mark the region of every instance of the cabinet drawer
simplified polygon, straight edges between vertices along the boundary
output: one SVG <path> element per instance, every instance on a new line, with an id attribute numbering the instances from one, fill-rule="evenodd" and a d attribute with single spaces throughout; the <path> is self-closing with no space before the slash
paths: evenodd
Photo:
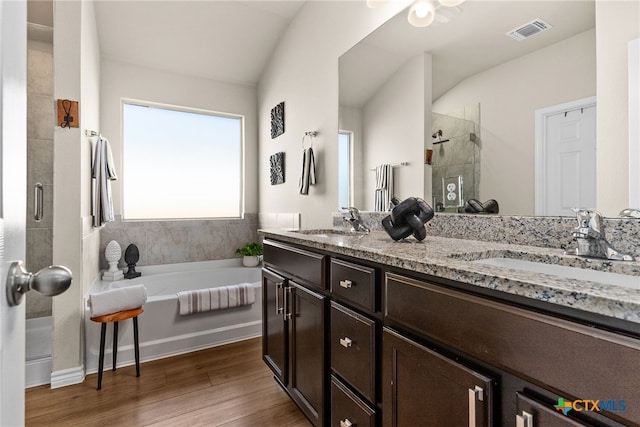
<path id="1" fill-rule="evenodd" d="M 567 394 L 563 398 L 597 399 L 601 397 L 626 400 L 626 410 L 610 416 L 640 423 L 640 388 L 637 383 L 638 362 L 640 357 L 640 340 L 544 314 L 456 291 L 423 281 L 388 273 L 385 280 L 385 323 L 412 330 L 432 340 L 442 343 L 467 355 L 524 378 L 535 379 L 536 384 L 544 388 L 560 390 Z"/>
<path id="2" fill-rule="evenodd" d="M 343 300 L 371 312 L 375 311 L 375 279 L 376 273 L 375 269 L 335 259 L 331 259 L 331 292 Z"/>
<path id="3" fill-rule="evenodd" d="M 538 426 L 543 427 L 547 426 L 554 427 L 600 427 L 604 426 L 619 427 L 623 427 L 623 425 L 612 420 L 606 419 L 593 411 L 583 411 L 584 405 L 578 405 L 579 413 L 573 410 L 569 410 L 567 415 L 556 409 L 554 405 L 543 403 L 534 398 L 518 392 L 516 396 L 517 407 L 516 426 L 531 427 Z"/>
<path id="4" fill-rule="evenodd" d="M 360 399 L 338 380 L 332 376 L 331 383 L 331 427 L 347 427 L 351 426 L 364 427 L 375 427 L 376 423 L 376 415 L 374 410 L 367 404 Z"/>
<path id="5" fill-rule="evenodd" d="M 331 366 L 333 371 L 344 379 L 369 400 L 375 402 L 375 322 L 333 302 L 331 306 Z"/>
<path id="6" fill-rule="evenodd" d="M 265 240 L 264 245 L 264 262 L 273 268 L 273 269 L 293 278 L 300 283 L 323 290 L 325 289 L 325 256 L 312 252 L 296 248 L 277 242 Z"/>

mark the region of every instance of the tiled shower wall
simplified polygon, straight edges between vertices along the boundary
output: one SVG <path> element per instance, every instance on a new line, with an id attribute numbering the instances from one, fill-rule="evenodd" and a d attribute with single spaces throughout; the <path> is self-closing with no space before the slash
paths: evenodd
<path id="1" fill-rule="evenodd" d="M 53 139 L 54 135 L 53 64 L 53 47 L 51 43 L 28 40 L 27 95 L 27 195 L 26 242 L 29 249 L 26 254 L 26 268 L 30 271 L 35 272 L 52 264 L 53 212 Z M 43 296 L 36 292 L 29 292 L 26 296 L 26 318 L 50 316 L 52 311 L 51 298 Z M 37 182 L 43 184 L 43 219 L 38 222 L 34 220 L 34 188 Z"/>
<path id="2" fill-rule="evenodd" d="M 138 247 L 140 255 L 137 265 L 156 265 L 225 259 L 239 257 L 235 253 L 236 249 L 250 242 L 255 242 L 259 240 L 257 232 L 258 224 L 257 214 L 245 214 L 243 219 L 155 221 L 122 221 L 118 215 L 116 221 L 108 223 L 101 229 L 100 258 L 100 269 L 108 268 L 104 253 L 107 244 L 112 240 L 117 241 L 122 249 L 123 255 L 118 267 L 123 270 L 126 266 L 124 259 L 124 253 L 128 245 L 132 243 Z"/>

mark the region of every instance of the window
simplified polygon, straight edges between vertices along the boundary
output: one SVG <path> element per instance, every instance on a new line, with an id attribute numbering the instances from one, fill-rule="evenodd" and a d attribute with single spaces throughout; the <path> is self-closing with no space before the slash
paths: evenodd
<path id="1" fill-rule="evenodd" d="M 352 132 L 340 131 L 338 139 L 338 208 L 339 208 L 352 206 L 351 197 L 351 148 Z"/>
<path id="2" fill-rule="evenodd" d="M 123 102 L 123 215 L 125 219 L 178 219 L 201 218 L 227 218 L 240 217 L 242 208 L 242 167 L 243 117 L 180 108 Z"/>

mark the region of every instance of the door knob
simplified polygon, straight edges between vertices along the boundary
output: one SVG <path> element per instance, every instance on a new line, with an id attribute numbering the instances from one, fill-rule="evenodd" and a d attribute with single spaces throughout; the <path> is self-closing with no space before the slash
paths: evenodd
<path id="1" fill-rule="evenodd" d="M 9 306 L 15 306 L 21 303 L 22 297 L 25 293 L 32 289 L 45 296 L 55 296 L 61 294 L 69 288 L 72 280 L 72 274 L 70 270 L 63 266 L 50 266 L 42 269 L 34 274 L 26 271 L 22 261 L 18 261 L 11 263 L 8 271 L 6 285 L 6 293 Z"/>

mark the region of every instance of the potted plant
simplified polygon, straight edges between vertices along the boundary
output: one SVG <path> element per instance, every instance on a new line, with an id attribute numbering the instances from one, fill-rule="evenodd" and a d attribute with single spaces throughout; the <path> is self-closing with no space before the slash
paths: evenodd
<path id="1" fill-rule="evenodd" d="M 237 249 L 236 253 L 243 256 L 243 265 L 246 267 L 253 267 L 257 266 L 260 262 L 262 257 L 263 252 L 263 248 L 261 244 L 255 242 L 251 242 L 242 247 Z"/>

